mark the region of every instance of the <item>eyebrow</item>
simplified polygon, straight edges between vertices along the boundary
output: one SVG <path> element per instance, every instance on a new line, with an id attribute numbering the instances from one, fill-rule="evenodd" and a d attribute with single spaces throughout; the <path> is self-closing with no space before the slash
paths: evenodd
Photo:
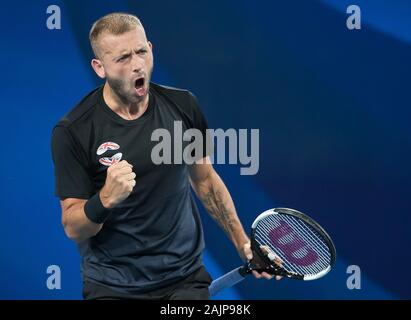
<path id="1" fill-rule="evenodd" d="M 119 59 L 119 58 L 127 56 L 131 54 L 131 51 L 129 50 L 127 51 L 123 51 L 114 57 L 115 60 Z M 148 46 L 144 45 L 140 47 L 136 50 L 137 52 L 143 50 L 147 50 L 147 47 Z"/>
<path id="2" fill-rule="evenodd" d="M 116 60 L 120 59 L 120 58 L 129 56 L 131 54 L 130 51 L 126 51 L 128 52 L 123 52 L 115 56 L 113 59 Z"/>

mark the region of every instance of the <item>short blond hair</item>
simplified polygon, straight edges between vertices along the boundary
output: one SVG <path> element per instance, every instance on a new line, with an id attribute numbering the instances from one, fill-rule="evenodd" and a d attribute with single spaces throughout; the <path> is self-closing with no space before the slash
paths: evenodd
<path id="1" fill-rule="evenodd" d="M 118 12 L 114 13 L 111 13 L 102 17 L 95 22 L 92 26 L 89 34 L 89 38 L 92 49 L 96 57 L 99 57 L 98 39 L 102 33 L 107 32 L 114 35 L 119 35 L 132 30 L 137 27 L 141 27 L 144 29 L 140 20 L 137 16 L 127 13 Z"/>

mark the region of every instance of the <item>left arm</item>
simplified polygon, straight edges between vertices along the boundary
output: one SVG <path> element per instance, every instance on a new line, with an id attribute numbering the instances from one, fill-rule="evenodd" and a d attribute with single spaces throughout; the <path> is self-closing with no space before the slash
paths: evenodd
<path id="1" fill-rule="evenodd" d="M 232 198 L 224 183 L 215 171 L 207 157 L 190 166 L 189 165 L 190 182 L 196 194 L 202 202 L 205 207 L 214 220 L 221 226 L 236 248 L 240 256 L 244 260 L 251 260 L 253 256 L 250 246 L 250 242 L 248 237 L 245 232 L 236 212 Z M 265 272 L 260 273 L 254 270 L 251 273 L 257 278 L 271 279 L 273 276 Z"/>
<path id="2" fill-rule="evenodd" d="M 252 258 L 251 250 L 248 252 L 244 250 L 244 246 L 249 246 L 249 240 L 238 217 L 232 198 L 224 183 L 215 171 L 210 163 L 209 158 L 208 157 L 201 160 L 204 163 L 198 162 L 189 167 L 190 179 L 190 183 L 199 199 L 200 199 L 210 215 L 223 229 L 238 251 L 240 256 L 243 260 Z"/>

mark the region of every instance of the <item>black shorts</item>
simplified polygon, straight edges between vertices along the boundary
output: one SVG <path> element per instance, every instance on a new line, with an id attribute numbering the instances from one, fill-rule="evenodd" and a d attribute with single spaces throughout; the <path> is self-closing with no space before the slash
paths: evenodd
<path id="1" fill-rule="evenodd" d="M 83 291 L 83 298 L 87 300 L 110 299 L 116 300 L 119 299 L 155 300 L 209 300 L 209 290 L 208 288 L 212 280 L 209 274 L 203 266 L 201 268 L 189 275 L 189 276 L 178 282 L 163 288 L 140 294 L 129 295 L 113 290 L 109 287 L 86 281 L 84 282 Z"/>

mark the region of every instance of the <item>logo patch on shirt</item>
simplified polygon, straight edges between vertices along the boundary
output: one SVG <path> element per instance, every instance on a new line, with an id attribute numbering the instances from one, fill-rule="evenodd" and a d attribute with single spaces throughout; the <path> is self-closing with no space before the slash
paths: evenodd
<path id="1" fill-rule="evenodd" d="M 99 159 L 99 162 L 104 165 L 106 166 L 110 166 L 114 164 L 119 162 L 120 161 L 122 157 L 122 153 L 117 153 L 111 157 L 104 157 Z"/>
<path id="2" fill-rule="evenodd" d="M 113 150 L 118 150 L 120 147 L 117 143 L 108 141 L 103 143 L 98 147 L 97 151 L 97 155 L 102 155 L 108 151 Z M 102 164 L 106 166 L 110 166 L 120 161 L 122 157 L 122 153 L 119 152 L 113 155 L 100 158 L 99 161 Z"/>
<path id="3" fill-rule="evenodd" d="M 116 150 L 120 148 L 121 147 L 117 144 L 113 142 L 104 142 L 98 147 L 97 151 L 97 155 L 101 155 L 105 153 L 108 150 Z"/>

